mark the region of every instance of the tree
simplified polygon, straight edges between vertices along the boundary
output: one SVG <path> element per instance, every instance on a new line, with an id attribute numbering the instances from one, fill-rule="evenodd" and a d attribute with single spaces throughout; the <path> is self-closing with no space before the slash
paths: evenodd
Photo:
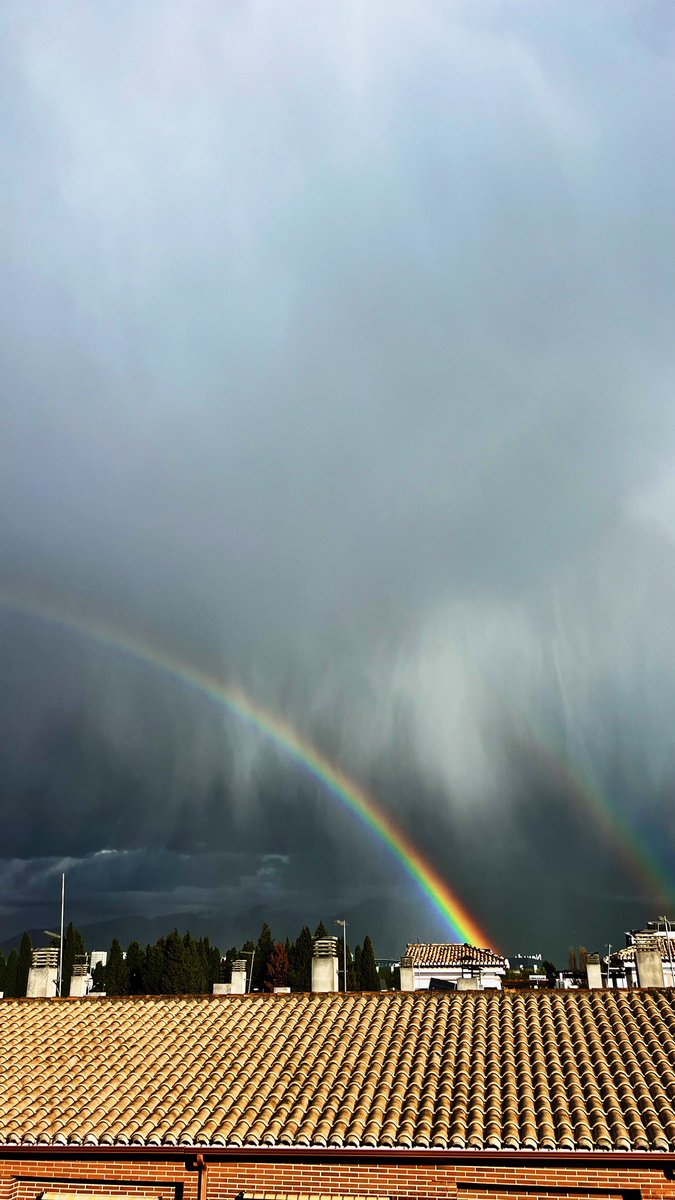
<path id="1" fill-rule="evenodd" d="M 368 991 L 380 991 L 380 986 L 379 973 L 375 959 L 374 950 L 370 937 L 366 936 L 364 940 L 361 957 L 360 976 L 361 974 L 361 990 Z"/>
<path id="2" fill-rule="evenodd" d="M 29 974 L 32 962 L 32 943 L 28 933 L 24 932 L 21 940 L 17 964 L 15 991 L 15 996 L 25 996 L 27 992 Z"/>
<path id="3" fill-rule="evenodd" d="M 0 950 L 0 993 L 4 996 L 6 993 L 6 960 L 3 952 Z"/>
<path id="4" fill-rule="evenodd" d="M 268 924 L 264 922 L 255 950 L 255 956 L 252 974 L 252 990 L 259 991 L 264 990 L 270 958 L 274 949 L 274 945 L 271 930 Z"/>
<path id="5" fill-rule="evenodd" d="M 400 990 L 400 972 L 399 968 L 393 967 L 385 967 L 379 970 L 380 985 L 385 990 Z"/>
<path id="6" fill-rule="evenodd" d="M 289 985 L 290 969 L 288 950 L 284 943 L 276 943 L 269 960 L 265 985 L 267 991 L 273 991 L 275 987 L 285 987 Z"/>
<path id="7" fill-rule="evenodd" d="M 307 992 L 311 990 L 311 972 L 313 949 L 313 941 L 310 929 L 305 925 L 291 948 L 290 955 L 290 984 L 293 991 L 302 992 Z"/>
<path id="8" fill-rule="evenodd" d="M 18 995 L 16 988 L 17 980 L 18 955 L 16 950 L 12 950 L 7 959 L 5 970 L 5 994 L 9 997 L 13 997 Z"/>
<path id="9" fill-rule="evenodd" d="M 359 990 L 354 960 L 351 949 L 347 944 L 346 960 L 347 962 L 347 991 L 357 991 Z"/>
<path id="10" fill-rule="evenodd" d="M 361 946 L 357 943 L 354 953 L 354 966 L 353 970 L 355 983 L 354 988 L 355 991 L 359 991 L 363 990 L 362 979 L 362 951 Z"/>
<path id="11" fill-rule="evenodd" d="M 314 939 L 325 938 L 329 936 L 329 932 L 324 923 L 320 921 L 314 932 Z"/>
<path id="12" fill-rule="evenodd" d="M 98 993 L 105 993 L 106 989 L 105 978 L 106 969 L 102 962 L 98 961 L 95 966 L 92 973 L 92 978 L 93 984 L 92 991 Z"/>
<path id="13" fill-rule="evenodd" d="M 142 993 L 149 994 L 160 994 L 162 990 L 162 981 L 164 965 L 164 949 L 165 939 L 160 938 L 154 945 L 147 945 L 143 957 L 141 978 L 142 986 Z"/>
<path id="14" fill-rule="evenodd" d="M 198 939 L 197 946 L 201 975 L 201 990 L 210 994 L 213 989 L 213 984 L 220 981 L 221 957 L 220 949 L 216 946 L 212 946 L 208 937 Z"/>
<path id="15" fill-rule="evenodd" d="M 556 966 L 549 960 L 544 960 L 542 963 L 543 970 L 547 977 L 547 980 L 550 985 L 554 985 L 557 978 L 558 972 Z"/>
<path id="16" fill-rule="evenodd" d="M 128 994 L 128 984 L 126 966 L 121 946 L 117 938 L 113 938 L 107 960 L 105 977 L 107 995 L 114 996 Z"/>
<path id="17" fill-rule="evenodd" d="M 144 990 L 144 952 L 139 942 L 136 940 L 130 943 L 127 950 L 126 961 L 127 987 L 130 994 L 134 995 L 143 994 Z"/>
<path id="18" fill-rule="evenodd" d="M 175 928 L 164 941 L 163 954 L 163 964 L 161 984 L 161 991 L 165 994 L 176 995 L 194 992 L 195 968 L 190 946 L 181 936 Z"/>

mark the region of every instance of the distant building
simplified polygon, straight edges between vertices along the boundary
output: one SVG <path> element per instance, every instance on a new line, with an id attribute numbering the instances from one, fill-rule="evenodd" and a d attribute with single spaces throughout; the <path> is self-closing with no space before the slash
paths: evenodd
<path id="1" fill-rule="evenodd" d="M 645 928 L 626 931 L 626 944 L 624 948 L 615 951 L 603 960 L 606 976 L 607 986 L 622 989 L 640 986 L 638 966 L 638 951 L 653 951 L 658 955 L 663 979 L 659 977 L 653 985 L 671 987 L 675 986 L 675 932 L 669 920 L 659 922 L 649 922 Z"/>
<path id="2" fill-rule="evenodd" d="M 409 943 L 400 961 L 401 979 L 401 990 L 431 990 L 449 986 L 459 990 L 501 989 L 503 979 L 509 967 L 509 960 L 489 949 L 476 947 L 469 944 L 441 943 Z"/>

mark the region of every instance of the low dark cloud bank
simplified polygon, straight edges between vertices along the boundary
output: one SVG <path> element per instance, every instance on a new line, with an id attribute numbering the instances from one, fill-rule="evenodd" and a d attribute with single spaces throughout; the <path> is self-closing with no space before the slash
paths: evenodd
<path id="1" fill-rule="evenodd" d="M 107 623 L 246 687 L 257 700 L 285 716 L 383 800 L 502 947 L 560 953 L 570 940 L 600 944 L 673 902 L 675 514 L 673 384 L 674 17 L 669 4 L 298 4 L 4 5 L 2 20 L 2 406 L 0 410 L 0 549 L 3 593 L 39 599 Z M 394 953 L 409 936 L 440 936 L 444 929 L 388 852 L 310 778 L 250 730 L 151 667 L 31 616 L 0 611 L 2 933 L 49 920 L 64 864 L 75 916 L 82 921 L 184 913 L 228 942 L 270 914 L 279 934 L 343 913 Z"/>

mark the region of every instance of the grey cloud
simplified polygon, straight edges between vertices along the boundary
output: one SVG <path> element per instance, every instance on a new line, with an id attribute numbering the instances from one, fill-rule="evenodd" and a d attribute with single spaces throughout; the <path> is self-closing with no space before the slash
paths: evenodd
<path id="1" fill-rule="evenodd" d="M 253 2 L 237 6 L 167 4 L 106 8 L 8 5 L 3 14 L 3 298 L 0 302 L 4 397 L 0 422 L 0 551 L 7 585 L 105 618 L 247 686 L 373 787 L 503 941 L 527 927 L 526 904 L 502 905 L 501 848 L 528 866 L 531 894 L 551 875 L 563 883 L 570 854 L 592 855 L 595 833 L 564 816 L 565 846 L 541 869 L 546 819 L 573 801 L 528 761 L 526 729 L 584 770 L 646 842 L 659 847 L 674 772 L 667 728 L 672 541 L 652 530 L 671 502 L 653 483 L 667 477 L 675 449 L 671 398 L 673 291 L 673 34 L 667 5 L 521 4 L 280 6 Z M 13 852 L 90 854 L 102 845 L 195 850 L 211 836 L 254 852 L 287 854 L 310 889 L 337 888 L 353 861 L 378 890 L 396 869 L 338 808 L 277 755 L 194 697 L 75 639 L 6 618 L 2 710 L 13 732 L 2 766 L 3 804 L 11 819 Z M 552 919 L 560 940 L 574 902 L 567 896 Z M 422 903 L 410 900 L 409 921 L 429 917 Z M 669 841 L 657 850 L 669 871 Z"/>

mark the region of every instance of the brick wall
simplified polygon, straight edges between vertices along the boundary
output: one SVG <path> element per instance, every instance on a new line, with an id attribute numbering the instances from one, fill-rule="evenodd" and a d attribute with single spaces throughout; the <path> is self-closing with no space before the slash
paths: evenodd
<path id="1" fill-rule="evenodd" d="M 323 1155 L 317 1151 L 307 1160 L 272 1151 L 217 1159 L 207 1156 L 200 1197 L 194 1151 L 165 1157 L 158 1154 L 117 1157 L 112 1152 L 47 1158 L 36 1154 L 3 1157 L 0 1150 L 0 1200 L 35 1200 L 45 1191 L 66 1195 L 129 1196 L 138 1200 L 233 1200 L 241 1192 L 335 1193 L 362 1196 L 390 1196 L 396 1200 L 423 1197 L 433 1200 L 502 1200 L 507 1196 L 517 1200 L 652 1200 L 675 1200 L 675 1156 L 559 1155 L 530 1154 L 500 1162 L 500 1155 L 435 1157 L 419 1162 L 406 1155 Z"/>

